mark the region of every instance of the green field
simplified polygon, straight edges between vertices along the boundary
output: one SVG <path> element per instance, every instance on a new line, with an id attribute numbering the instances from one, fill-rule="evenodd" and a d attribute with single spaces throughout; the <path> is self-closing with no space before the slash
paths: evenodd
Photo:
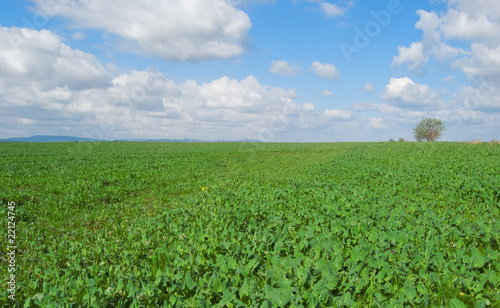
<path id="1" fill-rule="evenodd" d="M 0 276 L 2 280 L 0 303 L 2 307 L 162 307 L 500 307 L 500 146 L 492 144 L 436 143 L 353 143 L 309 144 L 253 143 L 157 143 L 104 142 L 100 143 L 0 143 L 0 201 L 2 218 Z M 16 285 L 15 302 L 8 299 L 7 222 L 9 202 L 15 202 L 16 262 Z"/>

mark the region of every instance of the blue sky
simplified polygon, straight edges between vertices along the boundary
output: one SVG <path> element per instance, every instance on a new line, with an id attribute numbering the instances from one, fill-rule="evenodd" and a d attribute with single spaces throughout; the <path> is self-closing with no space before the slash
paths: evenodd
<path id="1" fill-rule="evenodd" d="M 39 0 L 23 1 L 3 0 L 0 6 L 0 138 L 21 137 L 39 134 L 90 137 L 112 140 L 126 138 L 157 138 L 218 140 L 259 139 L 265 141 L 379 141 L 402 138 L 413 140 L 412 129 L 424 117 L 442 119 L 447 127 L 443 140 L 456 141 L 499 139 L 500 133 L 500 37 L 494 34 L 500 30 L 500 3 L 494 0 L 431 0 L 427 1 L 393 0 L 382 1 L 352 0 L 337 1 L 317 0 L 274 1 L 270 0 L 158 1 Z"/>

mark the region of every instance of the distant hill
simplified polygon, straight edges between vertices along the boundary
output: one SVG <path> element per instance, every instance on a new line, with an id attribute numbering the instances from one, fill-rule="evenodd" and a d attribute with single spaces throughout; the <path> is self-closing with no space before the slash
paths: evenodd
<path id="1" fill-rule="evenodd" d="M 4 139 L 0 139 L 0 142 L 68 142 L 89 141 L 94 142 L 101 141 L 105 141 L 107 140 L 102 140 L 90 138 L 85 138 L 70 136 L 55 136 L 47 135 L 49 136 L 39 135 L 34 135 L 36 136 L 26 137 L 20 137 Z"/>
<path id="2" fill-rule="evenodd" d="M 211 141 L 207 141 L 195 139 L 128 139 L 106 140 L 97 139 L 89 138 L 85 138 L 70 136 L 52 136 L 34 135 L 36 136 L 17 138 L 0 139 L 0 142 L 80 142 L 84 141 L 93 142 L 119 141 L 136 142 L 262 142 L 255 139 L 245 139 L 234 141 L 221 140 Z"/>

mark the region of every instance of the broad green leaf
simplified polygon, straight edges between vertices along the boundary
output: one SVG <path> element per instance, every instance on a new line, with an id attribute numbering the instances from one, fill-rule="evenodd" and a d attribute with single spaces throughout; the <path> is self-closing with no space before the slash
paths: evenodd
<path id="1" fill-rule="evenodd" d="M 456 298 L 454 298 L 450 300 L 449 305 L 450 308 L 467 308 L 467 305 L 463 303 L 463 302 Z"/>
<path id="2" fill-rule="evenodd" d="M 412 302 L 415 298 L 417 296 L 417 292 L 414 286 L 408 285 L 410 286 L 407 286 L 403 287 L 402 291 L 405 296 L 406 297 L 408 301 Z"/>
<path id="3" fill-rule="evenodd" d="M 237 269 L 238 265 L 236 260 L 232 257 L 230 256 L 229 255 L 226 259 L 229 269 Z"/>
<path id="4" fill-rule="evenodd" d="M 247 295 L 249 294 L 249 290 L 248 279 L 245 278 L 243 283 L 239 290 L 240 299 Z"/>
<path id="5" fill-rule="evenodd" d="M 472 257 L 471 255 L 472 261 L 472 265 L 475 267 L 483 267 L 484 264 L 486 260 L 482 253 L 475 247 L 474 247 L 471 249 L 472 253 Z"/>
<path id="6" fill-rule="evenodd" d="M 212 286 L 212 290 L 215 294 L 216 293 L 222 292 L 223 288 L 223 284 L 222 283 L 218 277 L 214 277 L 212 281 L 213 285 Z"/>
<path id="7" fill-rule="evenodd" d="M 281 307 L 287 305 L 290 300 L 292 294 L 290 289 L 278 288 L 270 288 L 269 293 L 269 299 L 275 304 Z"/>
<path id="8" fill-rule="evenodd" d="M 196 285 L 191 276 L 191 272 L 188 272 L 185 277 L 185 283 L 189 290 L 192 290 Z"/>

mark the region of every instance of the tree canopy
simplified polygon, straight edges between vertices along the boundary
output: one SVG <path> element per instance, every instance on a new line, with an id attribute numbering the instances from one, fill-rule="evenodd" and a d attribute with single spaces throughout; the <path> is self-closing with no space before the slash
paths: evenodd
<path id="1" fill-rule="evenodd" d="M 424 141 L 422 140 L 431 141 L 435 141 L 439 139 L 442 135 L 442 134 L 446 129 L 443 122 L 441 120 L 428 118 L 423 118 L 413 130 L 414 136 L 417 141 Z"/>

